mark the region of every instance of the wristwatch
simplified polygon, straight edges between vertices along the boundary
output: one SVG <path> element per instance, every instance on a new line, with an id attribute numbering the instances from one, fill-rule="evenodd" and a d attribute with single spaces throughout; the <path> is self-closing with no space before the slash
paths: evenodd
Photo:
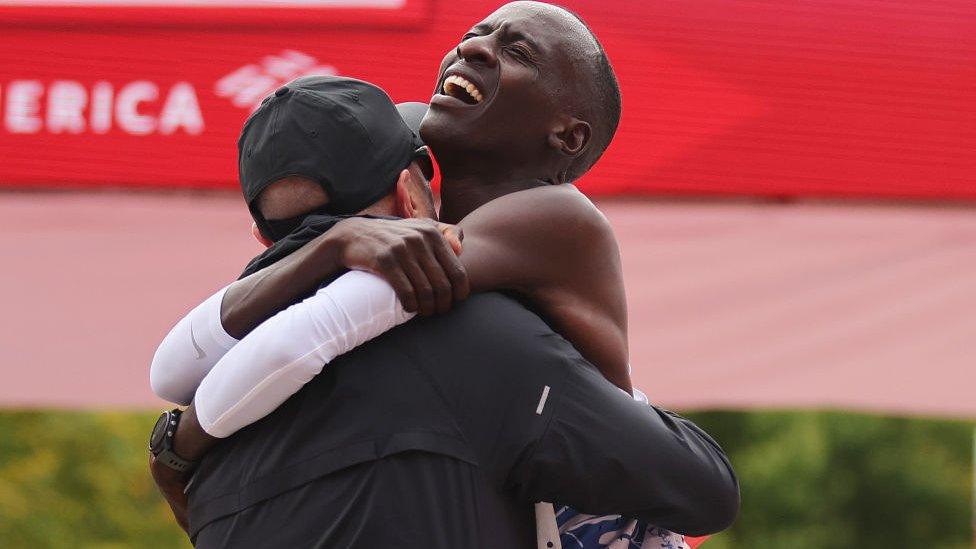
<path id="1" fill-rule="evenodd" d="M 177 455 L 173 450 L 173 441 L 182 413 L 178 408 L 170 411 L 166 411 L 161 414 L 152 430 L 149 443 L 149 450 L 155 458 L 163 464 L 179 472 L 189 472 L 196 466 L 196 462 L 186 460 Z"/>

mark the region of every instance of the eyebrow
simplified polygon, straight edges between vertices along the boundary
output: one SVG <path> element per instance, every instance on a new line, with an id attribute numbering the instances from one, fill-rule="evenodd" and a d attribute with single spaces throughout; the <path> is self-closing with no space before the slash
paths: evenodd
<path id="1" fill-rule="evenodd" d="M 486 34 L 490 33 L 493 28 L 491 24 L 483 22 L 478 24 L 470 29 L 479 33 Z"/>

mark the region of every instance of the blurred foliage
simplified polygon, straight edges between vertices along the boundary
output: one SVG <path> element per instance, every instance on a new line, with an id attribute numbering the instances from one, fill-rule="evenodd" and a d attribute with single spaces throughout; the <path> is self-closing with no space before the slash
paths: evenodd
<path id="1" fill-rule="evenodd" d="M 148 474 L 148 434 L 158 413 L 0 412 L 0 548 L 176 548 L 190 545 L 169 514 L 169 508 L 158 494 Z"/>
<path id="2" fill-rule="evenodd" d="M 688 414 L 723 445 L 733 462 L 741 483 L 742 513 L 732 529 L 705 544 L 708 549 L 739 548 L 891 548 L 907 547 L 972 548 L 971 510 L 973 443 L 973 422 L 897 418 L 833 412 L 780 412 L 746 413 L 710 412 Z"/>
<path id="3" fill-rule="evenodd" d="M 751 548 L 875 548 L 910 547 L 956 548 L 971 547 L 970 511 L 973 423 L 818 412 L 710 412 L 689 414 L 721 442 L 735 464 L 742 485 L 743 511 L 733 529 L 706 542 L 705 549 Z M 184 548 L 189 546 L 148 477 L 146 439 L 156 414 L 136 413 L 0 412 L 0 547 Z"/>

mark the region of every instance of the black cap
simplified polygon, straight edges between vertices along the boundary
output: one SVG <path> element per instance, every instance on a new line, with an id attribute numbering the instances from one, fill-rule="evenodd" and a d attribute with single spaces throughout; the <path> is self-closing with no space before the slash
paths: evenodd
<path id="1" fill-rule="evenodd" d="M 426 146 L 421 138 L 419 129 L 422 121 L 429 108 L 429 104 L 420 102 L 403 102 L 395 105 L 401 117 L 408 127 L 414 133 L 416 150 Z M 433 164 L 428 150 L 424 147 L 424 154 L 416 155 L 414 159 L 423 172 L 425 177 L 429 180 L 433 178 L 434 174 Z"/>
<path id="2" fill-rule="evenodd" d="M 410 130 L 415 134 L 415 142 L 418 147 L 425 145 L 419 137 L 419 130 L 421 123 L 429 108 L 428 103 L 416 102 L 405 102 L 396 104 L 396 108 L 402 119 Z"/>
<path id="3" fill-rule="evenodd" d="M 398 109 L 383 90 L 369 83 L 351 78 L 328 76 L 311 76 L 298 79 L 279 89 L 265 100 L 246 122 L 238 142 L 239 162 L 239 177 L 245 199 L 260 229 L 265 221 L 255 207 L 255 199 L 270 184 L 288 175 L 300 175 L 318 182 L 328 194 L 330 213 L 351 214 L 360 211 L 388 193 L 397 180 L 399 174 L 411 161 L 417 148 L 423 145 L 418 136 L 401 118 Z M 418 111 L 416 105 L 408 108 L 413 117 Z"/>

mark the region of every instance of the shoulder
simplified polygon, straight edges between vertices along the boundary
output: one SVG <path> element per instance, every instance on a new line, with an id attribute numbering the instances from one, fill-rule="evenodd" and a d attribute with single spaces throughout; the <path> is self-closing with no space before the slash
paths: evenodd
<path id="1" fill-rule="evenodd" d="M 616 251 L 617 244 L 610 223 L 600 210 L 582 193 L 575 187 L 569 184 L 533 188 L 517 192 L 496 199 L 482 206 L 470 214 L 461 224 L 477 224 L 481 229 L 497 238 L 503 238 L 515 246 L 525 247 L 544 257 L 549 254 L 562 255 L 571 250 L 575 253 L 591 254 L 602 256 L 609 251 Z"/>
<path id="2" fill-rule="evenodd" d="M 539 233 L 555 251 L 569 248 L 585 253 L 593 252 L 602 254 L 604 246 L 611 244 L 615 247 L 615 239 L 609 221 L 593 202 L 575 187 L 569 184 L 532 189 L 509 195 L 520 203 L 508 206 L 518 212 L 532 216 L 534 222 L 523 225 Z"/>
<path id="3" fill-rule="evenodd" d="M 586 196 L 575 187 L 569 184 L 539 187 L 509 194 L 494 200 L 475 210 L 495 214 L 504 211 L 507 217 L 517 216 L 530 218 L 534 221 L 551 223 L 562 230 L 597 229 L 609 229 L 609 224 L 605 216 Z"/>
<path id="4" fill-rule="evenodd" d="M 557 389 L 568 376 L 567 370 L 591 368 L 576 349 L 538 316 L 514 299 L 499 293 L 488 292 L 473 295 L 447 314 L 415 319 L 403 326 L 405 335 L 395 344 L 446 394 L 458 399 L 456 409 L 466 416 L 477 410 L 494 410 L 494 423 L 507 416 L 508 403 L 523 399 L 534 410 L 544 384 Z"/>
<path id="5" fill-rule="evenodd" d="M 501 355 L 518 355 L 535 352 L 539 347 L 539 341 L 560 339 L 538 315 L 510 296 L 496 292 L 485 292 L 471 295 L 466 301 L 457 304 L 449 313 L 430 317 L 414 319 L 399 329 L 404 337 L 417 343 L 426 348 L 424 355 L 436 348 L 438 354 L 443 352 L 466 355 L 484 355 L 489 358 Z"/>
<path id="6" fill-rule="evenodd" d="M 450 334 L 462 336 L 466 340 L 478 340 L 506 338 L 513 334 L 537 334 L 550 329 L 541 318 L 513 297 L 504 293 L 496 292 L 483 292 L 471 295 L 467 300 L 457 303 L 449 313 L 416 319 L 408 323 L 407 327 L 415 327 L 417 334 L 432 334 L 432 338 Z"/>

